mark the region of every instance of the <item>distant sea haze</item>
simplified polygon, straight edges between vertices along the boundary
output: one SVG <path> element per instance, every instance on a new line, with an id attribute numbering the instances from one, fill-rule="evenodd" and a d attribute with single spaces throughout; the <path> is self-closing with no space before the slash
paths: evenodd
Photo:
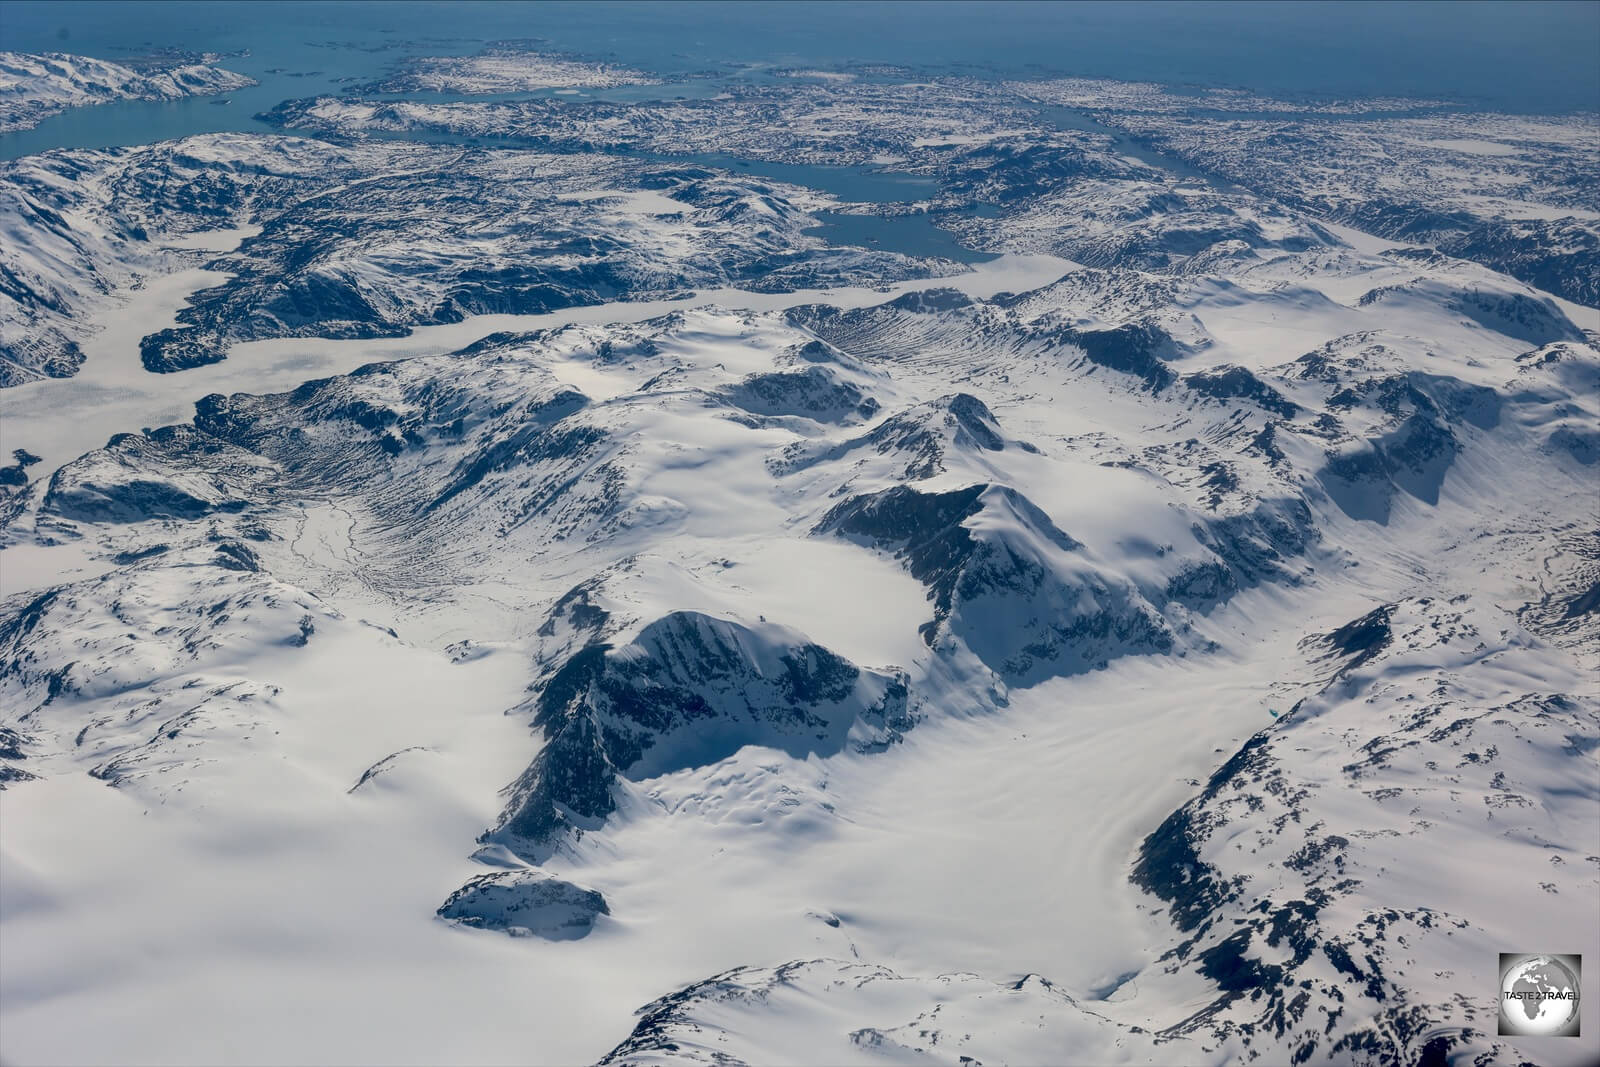
<path id="1" fill-rule="evenodd" d="M 115 60 L 153 47 L 225 52 L 250 50 L 233 65 L 254 77 L 273 67 L 304 75 L 298 97 L 329 89 L 319 73 L 333 68 L 348 76 L 382 68 L 423 46 L 433 55 L 465 54 L 492 40 L 535 38 L 552 48 L 595 55 L 668 76 L 697 73 L 731 64 L 831 66 L 851 62 L 898 64 L 985 76 L 1069 75 L 1244 88 L 1283 95 L 1442 97 L 1484 108 L 1524 113 L 1600 110 L 1600 4 L 1590 2 L 1378 3 L 1195 2 L 748 4 L 645 2 L 521 3 L 141 3 L 10 0 L 0 24 L 0 48 L 22 51 L 70 51 Z"/>

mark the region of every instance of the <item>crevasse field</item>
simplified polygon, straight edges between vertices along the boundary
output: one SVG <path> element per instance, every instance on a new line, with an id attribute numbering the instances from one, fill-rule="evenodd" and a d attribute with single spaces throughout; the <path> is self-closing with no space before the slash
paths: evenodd
<path id="1" fill-rule="evenodd" d="M 232 37 L 203 23 L 139 46 L 51 37 L 48 6 L 11 3 L 0 63 L 0 581 L 0 1062 L 7 1064 L 1588 1064 L 1600 1039 L 1600 996 L 1579 997 L 1577 1036 L 1501 1034 L 1499 953 L 1578 954 L 1600 969 L 1600 114 L 1453 90 L 1179 83 L 1002 62 L 761 52 L 718 36 L 652 63 L 628 28 L 643 9 L 465 8 L 450 33 L 416 33 L 371 4 L 271 38 L 249 5 Z M 1600 21 L 1527 5 L 1528 34 L 1600 35 Z"/>

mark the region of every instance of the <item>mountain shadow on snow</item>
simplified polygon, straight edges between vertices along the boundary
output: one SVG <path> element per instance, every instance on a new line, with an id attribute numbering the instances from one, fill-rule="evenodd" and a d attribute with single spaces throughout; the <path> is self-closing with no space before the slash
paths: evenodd
<path id="1" fill-rule="evenodd" d="M 749 745 L 766 745 L 798 756 L 835 753 L 849 746 L 870 750 L 891 742 L 911 725 L 905 678 L 865 670 L 789 629 L 772 624 L 750 626 L 687 611 L 671 613 L 645 627 L 627 647 L 588 644 L 551 677 L 533 702 L 534 724 L 545 736 L 545 747 L 508 790 L 510 799 L 496 827 L 482 838 L 541 859 L 567 827 L 594 828 L 617 809 L 614 785 L 619 777 L 635 781 L 714 763 Z"/>
<path id="2" fill-rule="evenodd" d="M 941 493 L 924 493 L 905 485 L 849 498 L 829 510 L 813 532 L 841 536 L 894 555 L 914 578 L 923 583 L 933 604 L 933 618 L 919 628 L 928 647 L 939 647 L 942 638 L 958 641 L 1010 684 L 1029 685 L 1048 677 L 1093 669 L 1123 655 L 1165 653 L 1174 647 L 1174 637 L 1165 620 L 1129 580 L 1096 566 L 1079 544 L 1022 494 L 1003 486 L 977 485 Z"/>

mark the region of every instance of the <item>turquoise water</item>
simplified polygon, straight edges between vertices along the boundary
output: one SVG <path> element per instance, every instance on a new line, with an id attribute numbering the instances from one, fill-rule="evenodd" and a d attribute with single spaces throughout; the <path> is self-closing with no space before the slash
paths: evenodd
<path id="1" fill-rule="evenodd" d="M 222 63 L 263 83 L 220 100 L 112 104 L 70 111 L 30 131 L 0 135 L 0 159 L 60 147 L 108 147 L 213 131 L 265 131 L 253 116 L 286 99 L 329 93 L 381 77 L 407 54 L 466 55 L 492 40 L 539 38 L 548 46 L 643 68 L 687 83 L 673 87 L 613 90 L 617 100 L 709 91 L 717 79 L 762 79 L 773 66 L 832 66 L 854 62 L 905 64 L 931 72 L 993 77 L 1094 76 L 1187 85 L 1239 87 L 1298 98 L 1386 95 L 1445 97 L 1464 104 L 1518 112 L 1600 111 L 1600 3 L 1328 3 L 683 3 L 211 3 L 6 0 L 0 7 L 0 48 L 24 51 L 72 51 L 114 60 L 160 47 L 247 53 Z"/>
<path id="2" fill-rule="evenodd" d="M 1108 3 L 938 3 L 922 5 L 871 3 L 326 3 L 6 2 L 0 37 L 7 49 L 70 49 L 114 59 L 114 50 L 145 44 L 225 51 L 243 47 L 293 69 L 317 69 L 283 61 L 308 42 L 347 42 L 365 50 L 426 42 L 430 54 L 452 54 L 498 38 L 545 38 L 551 44 L 677 75 L 737 64 L 875 62 L 1020 75 L 1033 71 L 1205 85 L 1227 85 L 1297 95 L 1448 95 L 1513 110 L 1559 111 L 1600 107 L 1600 5 L 1587 2 L 1390 3 L 1192 2 Z"/>
<path id="3" fill-rule="evenodd" d="M 959 243 L 954 235 L 938 226 L 939 215 L 926 213 L 903 215 L 851 215 L 825 211 L 815 213 L 821 225 L 804 232 L 822 237 L 832 245 L 868 248 L 924 257 L 939 257 L 963 263 L 980 263 L 999 258 L 993 254 L 974 251 Z M 990 213 L 988 208 L 981 206 L 960 213 Z"/>
<path id="4" fill-rule="evenodd" d="M 1342 96 L 1402 95 L 1452 99 L 1463 105 L 1533 113 L 1600 109 L 1600 3 L 1360 4 L 1259 3 L 599 3 L 101 2 L 97 0 L 0 0 L 0 49 L 23 51 L 70 51 L 118 61 L 166 47 L 229 54 L 218 65 L 249 75 L 262 84 L 223 96 L 164 102 L 127 101 L 67 110 L 31 130 L 0 134 L 0 160 L 54 149 L 126 146 L 210 132 L 278 132 L 255 117 L 284 100 L 336 93 L 382 78 L 410 55 L 467 55 L 491 41 L 519 39 L 660 74 L 668 84 L 589 91 L 574 99 L 642 100 L 716 94 L 734 83 L 775 83 L 774 69 L 875 62 L 985 78 L 1075 75 L 1247 89 L 1303 100 Z M 697 154 L 669 161 L 722 167 L 817 188 L 853 202 L 916 201 L 937 192 L 932 179 L 865 168 L 790 165 Z M 962 247 L 930 214 L 866 216 L 825 213 L 814 232 L 833 242 L 976 262 L 990 258 Z M 1052 122 L 1112 134 L 1126 153 L 1201 180 L 1204 176 L 1072 111 L 1050 108 Z M 516 139 L 403 135 L 422 140 L 517 148 Z M 464 99 L 446 94 L 417 93 L 418 100 Z"/>

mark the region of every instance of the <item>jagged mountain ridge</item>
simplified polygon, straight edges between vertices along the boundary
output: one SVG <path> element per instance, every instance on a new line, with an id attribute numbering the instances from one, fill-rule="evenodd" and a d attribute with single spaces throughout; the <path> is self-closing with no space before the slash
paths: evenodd
<path id="1" fill-rule="evenodd" d="M 23 226 L 75 280 L 18 335 L 77 330 L 80 314 L 179 267 L 216 268 L 174 326 L 140 336 L 174 384 L 222 355 L 251 383 L 252 341 L 306 337 L 372 352 L 368 367 L 283 390 L 189 396 L 193 423 L 133 432 L 63 466 L 17 460 L 4 476 L 4 552 L 52 577 L 6 603 L 0 774 L 27 820 L 67 795 L 87 812 L 2 853 L 25 905 L 5 921 L 26 965 L 92 945 L 126 955 L 76 991 L 17 1016 L 24 1042 L 124 993 L 122 975 L 182 1002 L 207 1003 L 191 945 L 339 946 L 340 968 L 295 967 L 306 1025 L 348 1034 L 328 982 L 387 989 L 407 1009 L 373 1041 L 437 1059 L 501 1057 L 483 1016 L 529 1018 L 549 1059 L 684 1062 L 737 1046 L 749 1060 L 792 1046 L 933 1060 L 1027 1058 L 1064 1041 L 1099 1062 L 1515 1060 L 1475 1002 L 1504 919 L 1500 891 L 1537 894 L 1550 936 L 1596 940 L 1582 911 L 1596 708 L 1580 689 L 1592 668 L 1595 325 L 1528 284 L 1429 249 L 1377 247 L 1261 196 L 1142 164 L 1104 133 L 1040 133 L 1023 109 L 985 110 L 985 123 L 948 129 L 993 91 L 947 82 L 818 92 L 774 158 L 901 161 L 936 178 L 928 203 L 841 206 L 837 200 L 719 166 L 358 140 L 199 138 L 131 152 L 63 153 L 13 166 Z M 955 270 L 921 256 L 828 247 L 807 231 L 819 207 L 966 210 L 941 221 L 979 247 L 1063 254 L 1054 284 L 995 292 L 955 275 L 897 297 L 856 288 Z M 719 131 L 735 148 L 785 113 L 771 92 L 663 107 L 663 129 L 744 117 Z M 684 295 L 679 311 L 632 325 L 566 325 L 519 314 Z M 1465 891 L 1460 869 L 1414 857 L 1492 851 L 1506 871 L 1552 870 Z M 219 912 L 185 900 L 128 844 L 217 885 Z M 380 342 L 449 324 L 430 355 L 395 361 Z M 239 1003 L 278 1002 L 280 971 L 235 976 Z M 197 1022 L 197 1056 L 237 1021 L 225 1004 Z M 742 289 L 834 289 L 737 304 Z M 122 871 L 114 908 L 90 861 Z M 108 929 L 104 917 L 137 907 L 141 931 Z M 226 224 L 233 243 L 171 247 Z M 295 1058 L 282 1035 L 261 1035 L 262 1055 Z M 47 909 L 54 878 L 84 895 Z M 151 975 L 140 953 L 191 965 Z"/>
<path id="2" fill-rule="evenodd" d="M 595 828 L 616 808 L 612 793 L 617 778 L 641 779 L 716 762 L 748 744 L 825 756 L 850 745 L 865 751 L 892 743 L 912 722 L 905 679 L 866 671 L 798 634 L 767 624 L 754 629 L 695 613 L 677 612 L 647 625 L 630 645 L 614 650 L 600 642 L 584 647 L 543 683 L 531 721 L 547 742 L 527 771 L 508 788 L 509 802 L 499 824 L 483 838 L 533 858 L 543 858 L 571 826 Z"/>
<path id="3" fill-rule="evenodd" d="M 174 325 L 141 337 L 141 360 L 151 371 L 172 372 L 221 360 L 237 341 L 280 337 L 370 338 L 403 336 L 420 324 L 459 322 L 467 314 L 528 313 L 628 299 L 669 297 L 701 287 L 735 286 L 770 291 L 926 276 L 945 263 L 884 252 L 835 248 L 804 232 L 831 199 L 797 186 L 689 166 L 651 165 L 623 156 L 537 154 L 398 143 L 338 147 L 296 139 L 217 134 L 170 145 L 29 157 L 0 167 L 0 192 L 19 224 L 8 229 L 0 319 L 8 325 L 1 386 L 74 373 L 81 363 L 82 311 L 106 304 L 108 294 L 148 273 L 201 264 L 225 276 L 193 295 Z M 207 254 L 183 247 L 185 234 L 216 228 L 242 228 L 237 249 Z"/>
<path id="4" fill-rule="evenodd" d="M 85 56 L 65 53 L 30 54 L 8 51 L 0 53 L 0 133 L 32 128 L 45 119 L 64 110 L 121 99 L 170 100 L 192 95 L 214 95 L 256 84 L 253 79 L 204 62 L 190 61 L 206 57 L 174 55 L 167 61 L 152 59 L 131 66 Z"/>

